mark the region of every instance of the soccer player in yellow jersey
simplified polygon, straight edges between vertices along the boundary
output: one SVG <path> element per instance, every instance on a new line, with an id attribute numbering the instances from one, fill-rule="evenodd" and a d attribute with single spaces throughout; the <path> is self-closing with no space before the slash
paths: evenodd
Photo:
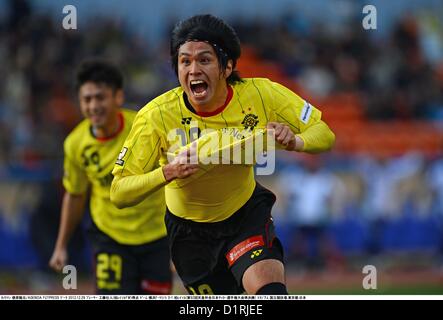
<path id="1" fill-rule="evenodd" d="M 64 144 L 64 173 L 63 182 L 66 192 L 63 199 L 59 232 L 53 255 L 49 263 L 52 268 L 60 272 L 68 261 L 67 246 L 73 232 L 83 217 L 88 193 L 90 194 L 90 211 L 92 219 L 92 226 L 90 232 L 95 259 L 95 267 L 96 289 L 98 294 L 169 294 L 171 290 L 170 258 L 164 222 L 165 207 L 164 188 L 159 188 L 133 207 L 119 209 L 110 202 L 110 188 L 113 177 L 111 173 L 124 141 L 131 129 L 136 112 L 122 108 L 124 100 L 123 89 L 123 78 L 120 71 L 110 63 L 98 59 L 83 62 L 80 66 L 77 75 L 77 89 L 81 111 L 85 118 L 67 137 Z"/>
<path id="2" fill-rule="evenodd" d="M 171 58 L 181 86 L 171 90 L 151 101 L 139 111 L 113 171 L 114 178 L 111 188 L 111 200 L 119 207 L 129 207 L 138 203 L 154 192 L 165 186 L 167 211 L 165 219 L 169 239 L 171 255 L 177 271 L 189 293 L 194 294 L 235 294 L 245 291 L 249 294 L 287 294 L 284 271 L 282 246 L 275 234 L 271 211 L 276 198 L 273 193 L 256 183 L 252 164 L 221 164 L 209 166 L 189 161 L 195 154 L 193 142 L 203 139 L 206 128 L 233 133 L 238 127 L 251 132 L 258 129 L 274 129 L 276 143 L 286 150 L 316 153 L 330 149 L 336 137 L 323 121 L 319 110 L 280 84 L 261 78 L 241 79 L 235 69 L 237 60 L 240 56 L 240 42 L 234 30 L 222 20 L 210 15 L 199 15 L 178 23 L 173 30 L 171 42 Z M 173 153 L 177 141 L 182 146 L 192 145 L 171 161 L 167 161 L 169 154 Z M 158 160 L 162 166 L 156 167 Z"/>

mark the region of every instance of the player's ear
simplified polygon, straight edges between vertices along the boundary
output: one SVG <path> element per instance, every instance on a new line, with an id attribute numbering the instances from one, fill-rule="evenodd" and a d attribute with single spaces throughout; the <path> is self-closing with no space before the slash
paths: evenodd
<path id="1" fill-rule="evenodd" d="M 225 77 L 226 78 L 227 78 L 232 74 L 233 70 L 233 62 L 232 60 L 228 60 L 227 65 L 224 71 Z"/>
<path id="2" fill-rule="evenodd" d="M 122 106 L 124 102 L 124 93 L 122 89 L 117 89 L 115 93 L 115 95 L 116 103 L 120 106 Z"/>

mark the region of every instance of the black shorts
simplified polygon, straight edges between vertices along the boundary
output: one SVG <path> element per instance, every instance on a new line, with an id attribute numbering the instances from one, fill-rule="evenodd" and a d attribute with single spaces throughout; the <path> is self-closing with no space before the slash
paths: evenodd
<path id="1" fill-rule="evenodd" d="M 271 214 L 271 210 L 276 198 L 272 192 L 257 184 L 252 196 L 240 209 L 227 219 L 219 222 L 211 223 L 200 223 L 174 216 L 168 209 L 165 217 L 165 221 L 168 232 L 171 256 L 178 274 L 181 278 L 186 288 L 190 294 L 239 294 L 243 292 L 242 277 L 247 268 L 256 262 L 267 259 L 276 259 L 283 262 L 283 251 L 280 241 L 276 238 Z"/>
<path id="2" fill-rule="evenodd" d="M 170 257 L 167 236 L 146 244 L 138 245 L 124 245 L 117 242 L 101 231 L 93 224 L 89 231 L 94 254 L 95 280 L 96 290 L 97 294 L 170 294 L 172 287 L 172 275 L 170 265 Z"/>

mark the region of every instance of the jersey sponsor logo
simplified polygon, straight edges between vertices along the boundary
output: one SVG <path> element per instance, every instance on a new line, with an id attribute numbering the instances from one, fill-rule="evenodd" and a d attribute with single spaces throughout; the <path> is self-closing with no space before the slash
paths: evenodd
<path id="1" fill-rule="evenodd" d="M 253 249 L 260 246 L 264 246 L 265 244 L 262 234 L 258 236 L 254 236 L 247 239 L 238 244 L 227 253 L 226 255 L 227 261 L 228 259 L 229 266 L 231 266 L 243 255 L 252 249 Z"/>
<path id="2" fill-rule="evenodd" d="M 275 169 L 275 138 L 270 134 L 266 134 L 267 130 L 263 128 L 259 128 L 251 129 L 255 127 L 259 121 L 257 116 L 252 114 L 247 114 L 243 122 L 244 127 L 225 127 L 217 130 L 210 128 L 199 130 L 198 121 L 191 121 L 189 127 L 171 129 L 166 136 L 170 146 L 166 152 L 168 162 L 172 162 L 179 157 L 181 163 L 200 164 L 204 165 L 215 164 L 232 164 L 257 165 L 256 170 L 256 175 L 269 175 L 273 173 Z M 182 156 L 186 150 L 190 150 L 194 150 L 191 157 Z M 191 145 L 192 141 L 197 143 Z"/>
<path id="3" fill-rule="evenodd" d="M 258 116 L 254 114 L 246 114 L 241 124 L 243 125 L 245 129 L 254 130 L 255 126 L 259 123 Z"/>
<path id="4" fill-rule="evenodd" d="M 244 128 L 226 127 L 216 130 L 211 128 L 202 130 L 197 126 L 198 122 L 191 121 L 191 126 L 188 131 L 181 128 L 177 128 L 169 132 L 167 138 L 171 142 L 171 146 L 167 152 L 168 161 L 172 162 L 179 153 L 190 147 L 188 143 L 197 141 L 196 145 L 196 156 L 191 159 L 184 159 L 187 161 L 195 161 L 187 163 L 201 163 L 205 165 L 210 164 L 255 164 L 258 157 L 265 153 L 268 147 L 273 151 L 274 143 L 274 138 L 268 135 L 263 135 L 266 131 L 262 129 L 249 130 Z M 187 136 L 187 131 L 189 134 L 189 140 Z"/>
<path id="5" fill-rule="evenodd" d="M 305 101 L 305 103 L 302 110 L 300 115 L 300 119 L 303 123 L 307 124 L 309 120 L 312 113 L 312 107 L 309 103 Z"/>

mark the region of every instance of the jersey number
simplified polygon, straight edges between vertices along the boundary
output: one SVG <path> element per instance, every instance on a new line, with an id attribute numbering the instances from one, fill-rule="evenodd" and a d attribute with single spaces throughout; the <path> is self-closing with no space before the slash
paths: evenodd
<path id="1" fill-rule="evenodd" d="M 198 286 L 197 291 L 192 287 L 190 286 L 188 286 L 188 290 L 194 295 L 212 295 L 214 294 L 211 288 L 208 284 L 202 284 Z M 198 294 L 197 292 L 198 290 Z"/>
<path id="2" fill-rule="evenodd" d="M 91 164 L 95 165 L 97 168 L 97 172 L 101 172 L 102 170 L 101 166 L 100 165 L 100 158 L 99 154 L 97 150 L 95 150 L 92 152 L 88 152 L 89 150 L 92 146 L 88 146 L 84 148 L 81 157 L 82 155 L 83 163 L 84 167 L 88 167 Z"/>
<path id="3" fill-rule="evenodd" d="M 116 289 L 120 287 L 120 283 L 122 275 L 122 259 L 120 255 L 114 254 L 100 253 L 97 257 L 96 275 L 97 281 L 97 287 L 100 289 Z M 111 272 L 115 276 L 111 279 Z"/>

